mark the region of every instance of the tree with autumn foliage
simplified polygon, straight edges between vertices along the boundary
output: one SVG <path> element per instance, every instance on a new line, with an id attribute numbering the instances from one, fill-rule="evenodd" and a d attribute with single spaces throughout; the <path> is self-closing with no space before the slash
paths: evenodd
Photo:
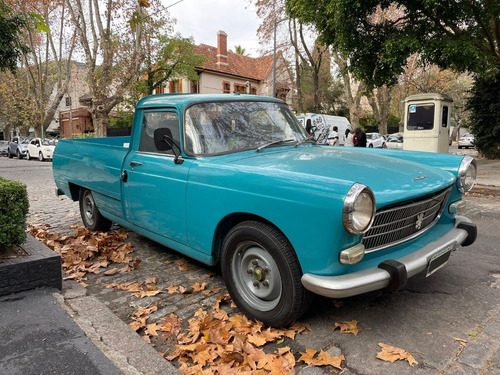
<path id="1" fill-rule="evenodd" d="M 109 121 L 109 115 L 116 105 L 122 102 L 131 85 L 138 81 L 142 72 L 145 50 L 143 43 L 145 30 L 144 25 L 160 18 L 168 18 L 168 13 L 159 0 L 150 1 L 142 0 L 131 2 L 118 2 L 111 0 L 102 1 L 92 0 L 65 0 L 78 34 L 78 42 L 84 54 L 87 71 L 87 80 L 92 98 L 89 110 L 92 116 L 96 137 L 106 136 L 106 131 Z M 165 32 L 157 29 L 152 32 L 161 35 Z"/>

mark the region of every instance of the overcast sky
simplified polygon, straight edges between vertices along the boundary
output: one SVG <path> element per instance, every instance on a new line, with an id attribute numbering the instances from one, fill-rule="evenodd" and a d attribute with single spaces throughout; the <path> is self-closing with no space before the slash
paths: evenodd
<path id="1" fill-rule="evenodd" d="M 260 22 L 256 14 L 254 6 L 250 4 L 250 0 L 182 0 L 178 3 L 179 0 L 162 0 L 163 4 L 167 7 L 171 5 L 168 9 L 172 18 L 176 18 L 177 22 L 173 30 L 180 33 L 183 37 L 194 37 L 195 44 L 201 43 L 213 46 L 217 46 L 217 42 L 216 37 L 217 31 L 222 30 L 228 35 L 228 49 L 234 50 L 235 45 L 240 45 L 245 49 L 246 53 L 253 57 L 258 57 L 259 43 L 258 44 L 257 32 Z"/>

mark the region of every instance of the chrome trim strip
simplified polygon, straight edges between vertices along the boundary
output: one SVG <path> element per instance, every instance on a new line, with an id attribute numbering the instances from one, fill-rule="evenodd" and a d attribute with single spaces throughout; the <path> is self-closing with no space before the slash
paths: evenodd
<path id="1" fill-rule="evenodd" d="M 385 288 L 389 284 L 390 278 L 389 273 L 377 267 L 373 267 L 365 270 L 343 275 L 335 276 L 323 276 L 307 273 L 303 275 L 301 280 L 304 287 L 313 292 L 320 295 L 331 298 L 343 298 Z M 472 222 L 468 218 L 461 216 L 456 216 L 455 228 L 439 239 L 408 255 L 395 260 L 404 264 L 409 278 L 425 270 L 431 257 L 448 248 L 453 249 L 458 245 L 462 244 L 468 237 L 468 233 L 463 229 L 456 228 L 460 222 Z"/>

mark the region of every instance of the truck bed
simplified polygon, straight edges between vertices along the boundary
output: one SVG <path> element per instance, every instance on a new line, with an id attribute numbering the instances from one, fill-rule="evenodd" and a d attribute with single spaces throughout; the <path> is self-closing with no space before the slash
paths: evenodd
<path id="1" fill-rule="evenodd" d="M 60 140 L 54 152 L 53 164 L 54 178 L 58 188 L 66 195 L 73 198 L 74 200 L 78 199 L 71 190 L 71 184 L 77 185 L 81 187 L 91 187 L 93 191 L 109 198 L 120 200 L 120 176 L 122 165 L 124 158 L 127 153 L 130 142 L 130 137 L 109 137 L 107 138 L 71 139 Z"/>

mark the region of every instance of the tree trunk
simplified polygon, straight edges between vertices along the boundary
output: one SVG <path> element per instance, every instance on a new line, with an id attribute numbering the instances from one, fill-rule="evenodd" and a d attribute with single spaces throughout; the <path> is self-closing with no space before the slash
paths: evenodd
<path id="1" fill-rule="evenodd" d="M 373 111 L 378 127 L 379 133 L 383 135 L 387 134 L 387 123 L 389 115 L 389 109 L 391 98 L 390 88 L 384 85 L 379 87 L 374 90 L 374 94 L 370 97 L 368 99 Z"/>
<path id="2" fill-rule="evenodd" d="M 94 130 L 94 136 L 97 138 L 106 137 L 107 135 L 107 127 L 109 123 L 109 118 L 108 113 L 105 112 L 107 111 L 99 110 L 95 109 L 92 113 Z"/>

